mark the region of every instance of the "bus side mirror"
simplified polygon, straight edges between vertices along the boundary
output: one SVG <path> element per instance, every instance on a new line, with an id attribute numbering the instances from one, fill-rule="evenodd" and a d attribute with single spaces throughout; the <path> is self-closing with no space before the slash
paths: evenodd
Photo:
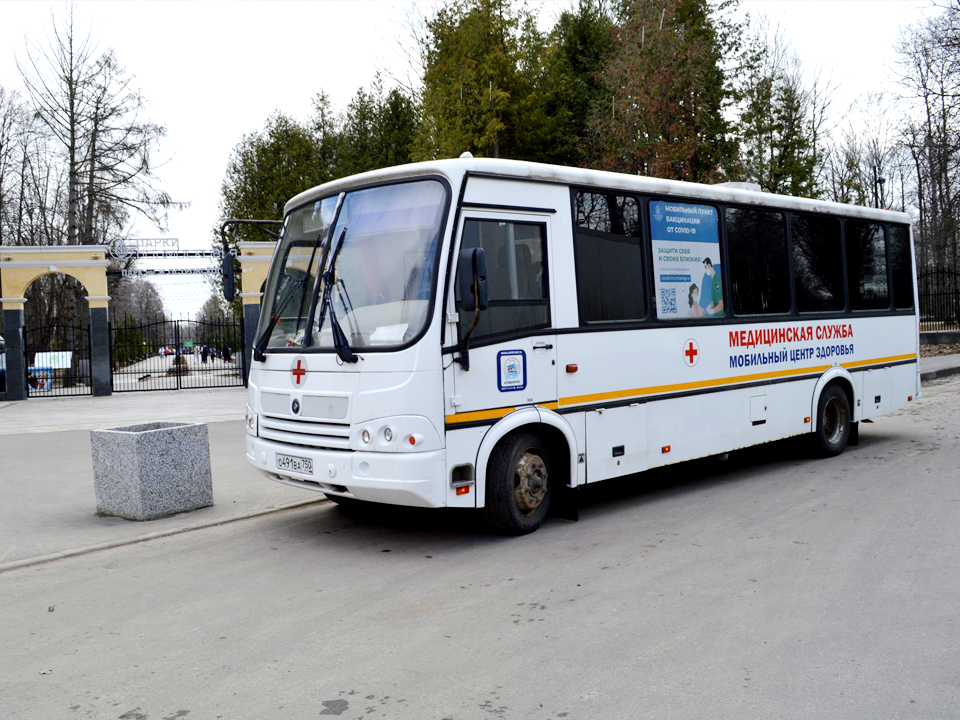
<path id="1" fill-rule="evenodd" d="M 234 257 L 232 252 L 226 252 L 223 257 L 222 266 L 223 290 L 226 301 L 231 302 L 234 300 L 235 292 Z"/>
<path id="2" fill-rule="evenodd" d="M 488 295 L 485 256 L 483 248 L 473 248 L 460 250 L 458 274 L 461 303 L 461 308 L 466 311 L 485 310 L 488 306 Z M 477 292 L 474 297 L 474 285 L 476 285 Z"/>

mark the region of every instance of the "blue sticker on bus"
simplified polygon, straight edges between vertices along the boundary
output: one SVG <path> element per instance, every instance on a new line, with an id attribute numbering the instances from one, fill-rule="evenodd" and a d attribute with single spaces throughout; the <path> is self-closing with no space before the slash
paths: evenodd
<path id="1" fill-rule="evenodd" d="M 502 392 L 525 390 L 527 383 L 527 376 L 524 350 L 505 350 L 499 352 L 497 356 L 498 380 L 498 388 Z"/>

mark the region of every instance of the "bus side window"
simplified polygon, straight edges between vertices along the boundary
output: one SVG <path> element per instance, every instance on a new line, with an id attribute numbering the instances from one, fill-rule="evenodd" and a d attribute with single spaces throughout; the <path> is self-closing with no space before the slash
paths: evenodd
<path id="1" fill-rule="evenodd" d="M 726 208 L 725 221 L 731 270 L 730 274 L 734 311 L 737 315 L 777 314 L 790 312 L 790 294 L 785 219 L 783 213 L 761 210 Z"/>
<path id="2" fill-rule="evenodd" d="M 885 241 L 883 226 L 879 224 L 852 220 L 846 220 L 844 230 L 846 255 L 851 310 L 860 310 L 887 309 L 889 302 Z"/>
<path id="3" fill-rule="evenodd" d="M 599 192 L 575 192 L 576 218 L 574 240 L 578 299 L 580 318 L 583 323 L 640 320 L 644 317 L 644 291 L 639 209 L 638 201 L 631 197 Z"/>
<path id="4" fill-rule="evenodd" d="M 513 334 L 522 330 L 548 327 L 550 323 L 546 259 L 546 228 L 543 224 L 492 220 L 466 219 L 460 249 L 483 247 L 485 253 L 487 270 L 489 307 L 481 313 L 479 324 L 472 334 L 473 338 Z M 457 289 L 457 307 L 459 314 L 461 338 L 473 322 L 474 313 L 461 310 L 459 294 Z"/>
<path id="5" fill-rule="evenodd" d="M 894 305 L 895 309 L 912 309 L 914 301 L 913 288 L 913 270 L 909 234 L 907 226 L 888 226 L 890 260 Z"/>
<path id="6" fill-rule="evenodd" d="M 840 219 L 806 214 L 791 215 L 791 233 L 797 310 L 802 313 L 815 312 L 843 311 L 845 303 Z"/>
<path id="7" fill-rule="evenodd" d="M 723 295 L 723 274 L 726 270 L 721 263 L 718 210 L 714 205 L 680 202 L 672 200 L 652 199 L 648 205 L 651 251 L 655 289 L 657 318 L 661 320 L 718 319 L 726 316 L 728 303 Z"/>

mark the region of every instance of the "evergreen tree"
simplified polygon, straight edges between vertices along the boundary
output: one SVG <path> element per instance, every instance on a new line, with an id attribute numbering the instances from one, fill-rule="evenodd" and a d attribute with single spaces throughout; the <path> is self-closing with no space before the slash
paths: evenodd
<path id="1" fill-rule="evenodd" d="M 344 176 L 384 167 L 408 163 L 411 159 L 411 152 L 417 126 L 417 113 L 412 101 L 396 88 L 384 95 L 381 79 L 377 76 L 368 90 L 360 88 L 349 104 L 341 123 L 339 138 L 339 154 L 336 167 L 337 175 Z"/>
<path id="2" fill-rule="evenodd" d="M 730 93 L 723 66 L 725 53 L 736 34 L 707 0 L 673 0 L 666 2 L 639 0 L 622 4 L 613 53 L 601 74 L 599 98 L 592 108 L 585 148 L 590 165 L 602 169 L 710 183 L 725 178 L 735 161 L 736 148 L 724 112 Z"/>
<path id="3" fill-rule="evenodd" d="M 457 156 L 466 150 L 478 155 L 531 159 L 531 142 L 543 144 L 542 117 L 530 116 L 539 103 L 529 97 L 543 71 L 542 56 L 543 37 L 536 31 L 535 18 L 526 8 L 515 9 L 505 0 L 456 0 L 442 7 L 427 23 L 426 47 L 421 50 L 425 60 L 422 99 L 422 120 L 414 152 L 417 159 Z"/>
<path id="4" fill-rule="evenodd" d="M 285 203 L 299 193 L 311 187 L 333 179 L 333 167 L 322 162 L 325 149 L 332 160 L 332 152 L 323 145 L 333 143 L 336 138 L 318 138 L 315 134 L 316 129 L 278 112 L 268 119 L 263 130 L 245 135 L 234 149 L 228 164 L 221 190 L 221 221 L 228 218 L 248 218 L 281 220 Z M 238 237 L 243 240 L 263 240 L 255 230 L 241 228 Z M 214 239 L 214 247 L 221 247 L 218 237 Z M 215 230 L 219 232 L 219 222 Z"/>
<path id="5" fill-rule="evenodd" d="M 551 161 L 561 164 L 576 165 L 583 163 L 582 140 L 586 136 L 591 107 L 601 102 L 602 89 L 598 77 L 614 48 L 614 26 L 604 0 L 580 0 L 575 10 L 562 12 L 551 34 L 545 86 L 545 115 L 557 123 Z"/>
<path id="6" fill-rule="evenodd" d="M 805 84 L 799 58 L 790 52 L 789 44 L 780 30 L 771 30 L 766 21 L 761 21 L 742 54 L 736 96 L 739 102 L 738 130 L 740 149 L 740 169 L 744 179 L 758 183 L 764 191 L 806 197 L 818 197 L 821 192 L 819 174 L 823 160 L 818 143 L 825 112 L 832 93 L 831 89 L 818 86 L 819 77 L 814 75 L 809 84 Z"/>

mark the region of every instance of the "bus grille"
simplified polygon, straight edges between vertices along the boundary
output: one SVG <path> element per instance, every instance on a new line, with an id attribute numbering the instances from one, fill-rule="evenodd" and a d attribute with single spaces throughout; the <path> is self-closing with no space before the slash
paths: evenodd
<path id="1" fill-rule="evenodd" d="M 279 442 L 310 447 L 345 450 L 349 448 L 350 426 L 337 424 L 281 419 L 262 415 L 259 421 L 259 437 Z"/>

